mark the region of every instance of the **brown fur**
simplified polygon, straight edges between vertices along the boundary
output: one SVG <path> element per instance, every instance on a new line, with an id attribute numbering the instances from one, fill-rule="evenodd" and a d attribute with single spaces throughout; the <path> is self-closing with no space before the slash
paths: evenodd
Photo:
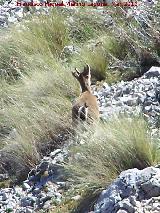
<path id="1" fill-rule="evenodd" d="M 73 76 L 79 81 L 81 88 L 82 92 L 81 94 L 76 101 L 72 108 L 72 116 L 73 124 L 75 124 L 79 121 L 86 121 L 90 123 L 99 118 L 99 109 L 97 101 L 97 97 L 92 94 L 91 89 L 91 80 L 90 67 L 87 65 L 81 73 L 76 69 L 76 72 L 72 72 Z"/>

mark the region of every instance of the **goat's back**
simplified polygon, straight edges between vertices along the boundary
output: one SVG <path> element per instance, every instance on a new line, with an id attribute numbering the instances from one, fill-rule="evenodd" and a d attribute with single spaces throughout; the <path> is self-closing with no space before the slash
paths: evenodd
<path id="1" fill-rule="evenodd" d="M 91 92 L 87 91 L 85 92 L 83 92 L 79 98 L 76 101 L 73 106 L 72 111 L 72 119 L 74 120 L 78 119 L 85 120 L 95 120 L 99 118 L 99 109 L 97 101 L 97 97 L 91 94 Z M 84 113 L 84 117 L 83 115 Z M 87 117 L 86 115 L 87 113 Z"/>

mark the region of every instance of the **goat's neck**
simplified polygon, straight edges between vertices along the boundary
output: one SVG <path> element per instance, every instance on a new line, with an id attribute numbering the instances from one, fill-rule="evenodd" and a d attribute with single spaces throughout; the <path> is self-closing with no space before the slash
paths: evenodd
<path id="1" fill-rule="evenodd" d="M 91 93 L 91 87 L 90 86 L 86 86 L 82 87 L 81 85 L 81 89 L 82 93 L 86 92 L 87 91 Z"/>
<path id="2" fill-rule="evenodd" d="M 91 89 L 90 85 L 86 85 L 84 82 L 80 82 L 80 86 L 81 90 L 82 93 L 87 91 L 91 93 Z"/>

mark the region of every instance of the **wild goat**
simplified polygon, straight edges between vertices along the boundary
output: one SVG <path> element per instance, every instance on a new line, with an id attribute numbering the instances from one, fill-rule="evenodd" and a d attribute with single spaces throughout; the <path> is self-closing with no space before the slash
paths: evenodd
<path id="1" fill-rule="evenodd" d="M 97 101 L 97 97 L 92 94 L 91 89 L 91 73 L 89 65 L 87 65 L 81 73 L 75 68 L 76 71 L 71 74 L 77 79 L 80 84 L 82 94 L 81 92 L 81 94 L 74 104 L 72 108 L 72 117 L 73 125 L 78 123 L 78 121 L 87 121 L 88 123 L 93 122 L 93 121 L 98 119 L 99 117 L 99 109 Z"/>

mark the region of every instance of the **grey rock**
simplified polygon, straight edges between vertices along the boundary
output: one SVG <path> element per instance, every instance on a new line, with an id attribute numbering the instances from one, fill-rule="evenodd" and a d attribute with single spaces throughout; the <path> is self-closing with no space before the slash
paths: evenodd
<path id="1" fill-rule="evenodd" d="M 120 209 L 116 212 L 119 213 L 129 213 L 125 210 Z"/>
<path id="2" fill-rule="evenodd" d="M 60 163 L 64 161 L 64 154 L 63 153 L 59 153 L 57 156 L 56 155 L 54 159 L 56 163 Z"/>
<path id="3" fill-rule="evenodd" d="M 123 102 L 118 102 L 118 101 L 114 104 L 117 106 L 123 106 Z"/>
<path id="4" fill-rule="evenodd" d="M 2 197 L 2 201 L 6 201 L 9 197 L 8 193 L 3 193 Z"/>
<path id="5" fill-rule="evenodd" d="M 123 209 L 125 210 L 129 213 L 134 213 L 135 211 L 135 210 L 132 204 L 131 204 L 129 199 L 125 199 L 121 201 L 116 204 L 115 205 L 116 212 L 118 211 L 116 210 Z"/>
<path id="6" fill-rule="evenodd" d="M 53 159 L 56 155 L 62 151 L 61 149 L 56 149 L 56 150 L 50 153 L 50 157 Z"/>
<path id="7" fill-rule="evenodd" d="M 46 202 L 52 199 L 52 196 L 46 195 L 47 196 L 43 197 L 40 199 L 39 208 L 42 208 L 44 206 L 45 202 Z"/>
<path id="8" fill-rule="evenodd" d="M 33 209 L 29 208 L 26 208 L 26 209 L 25 213 L 33 213 L 34 212 Z"/>
<path id="9" fill-rule="evenodd" d="M 150 112 L 152 110 L 152 106 L 145 106 L 144 108 L 144 112 Z"/>
<path id="10" fill-rule="evenodd" d="M 32 196 L 28 196 L 21 199 L 21 206 L 24 207 L 34 207 L 34 203 L 36 202 L 36 198 Z"/>
<path id="11" fill-rule="evenodd" d="M 129 94 L 131 90 L 127 85 L 123 87 L 122 90 L 123 94 Z"/>
<path id="12" fill-rule="evenodd" d="M 154 110 L 159 113 L 160 113 L 160 106 L 154 106 Z"/>
<path id="13" fill-rule="evenodd" d="M 13 23 L 17 22 L 17 18 L 13 16 L 9 16 L 11 17 L 8 17 L 8 22 Z"/>
<path id="14" fill-rule="evenodd" d="M 121 96 L 122 96 L 123 92 L 122 93 L 122 88 L 121 88 L 119 89 L 118 89 L 114 95 L 114 98 Z"/>
<path id="15" fill-rule="evenodd" d="M 68 45 L 70 46 L 65 46 L 62 51 L 61 56 L 62 59 L 67 60 L 68 60 L 68 58 L 74 54 L 78 54 L 79 53 L 79 49 L 76 47 L 72 45 Z"/>
<path id="16" fill-rule="evenodd" d="M 0 181 L 3 181 L 8 179 L 9 178 L 8 174 L 0 174 Z"/>
<path id="17" fill-rule="evenodd" d="M 97 93 L 99 102 L 101 117 L 104 120 L 110 118 L 108 117 L 116 116 L 119 114 L 127 113 L 129 115 L 133 115 L 133 114 L 137 115 L 144 114 L 148 121 L 150 126 L 153 128 L 156 127 L 158 122 L 160 109 L 160 76 L 158 73 L 160 72 L 160 68 L 155 67 L 157 68 L 152 68 L 140 78 L 127 82 L 122 81 L 109 87 L 109 86 L 104 84 L 101 89 L 99 89 Z M 150 74 L 146 74 L 148 73 L 152 73 L 150 78 Z M 154 72 L 156 69 L 156 75 Z"/>
<path id="18" fill-rule="evenodd" d="M 28 183 L 24 182 L 23 181 L 23 186 L 22 184 L 23 189 L 27 190 L 30 189 L 30 185 Z"/>
<path id="19" fill-rule="evenodd" d="M 136 106 L 138 103 L 138 98 L 134 98 L 129 96 L 130 97 L 126 98 L 127 99 L 123 102 L 125 103 L 129 106 Z"/>
<path id="20" fill-rule="evenodd" d="M 15 17 L 19 19 L 23 18 L 23 10 L 19 10 L 15 13 Z"/>
<path id="21" fill-rule="evenodd" d="M 137 105 L 142 105 L 145 101 L 146 100 L 146 96 L 142 94 L 137 94 L 138 98 L 137 103 L 139 104 Z"/>
<path id="22" fill-rule="evenodd" d="M 6 207 L 7 212 L 12 212 L 16 206 L 17 205 L 15 201 L 16 200 L 9 200 L 9 201 Z"/>
<path id="23" fill-rule="evenodd" d="M 155 96 L 155 91 L 151 90 L 146 93 L 149 97 L 154 98 Z"/>
<path id="24" fill-rule="evenodd" d="M 56 199 L 60 201 L 62 197 L 61 193 L 57 192 L 55 192 L 54 195 L 56 198 Z"/>
<path id="25" fill-rule="evenodd" d="M 42 173 L 43 173 L 48 170 L 49 164 L 49 159 L 43 159 L 43 160 L 38 167 L 38 170 Z"/>
<path id="26" fill-rule="evenodd" d="M 152 67 L 149 71 L 144 74 L 144 76 L 145 78 L 158 77 L 160 76 L 160 67 Z"/>
<path id="27" fill-rule="evenodd" d="M 37 189 L 36 187 L 33 191 L 34 194 L 39 194 L 41 191 L 41 189 L 37 187 Z"/>
<path id="28" fill-rule="evenodd" d="M 136 204 L 137 201 L 141 201 L 156 196 L 160 196 L 160 168 L 150 167 L 142 170 L 134 169 L 130 169 L 121 173 L 119 177 L 105 190 L 102 192 L 98 200 L 94 210 L 95 213 L 99 213 L 116 212 L 121 209 L 131 213 L 135 212 Z"/>
<path id="29" fill-rule="evenodd" d="M 44 211 L 45 210 L 48 210 L 51 206 L 51 201 L 49 200 L 45 202 L 43 206 Z"/>

